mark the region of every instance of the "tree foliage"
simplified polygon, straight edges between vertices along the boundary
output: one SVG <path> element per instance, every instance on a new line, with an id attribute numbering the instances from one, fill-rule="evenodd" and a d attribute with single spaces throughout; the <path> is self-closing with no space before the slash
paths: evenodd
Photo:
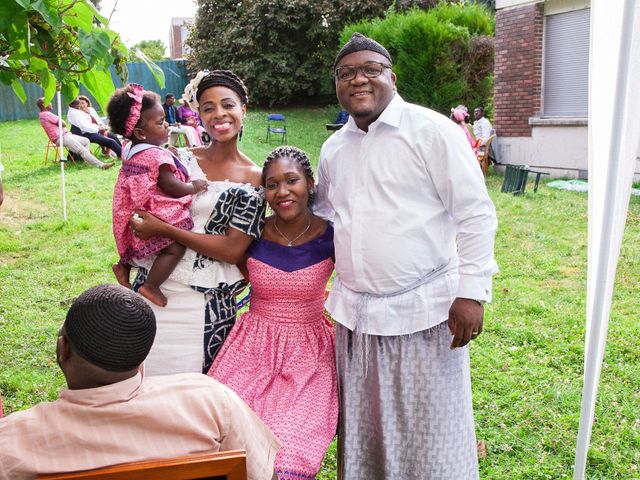
<path id="1" fill-rule="evenodd" d="M 332 65 L 338 48 L 339 35 L 345 24 L 365 18 L 373 18 L 383 15 L 392 4 L 392 0 L 292 0 L 285 2 L 275 2 L 271 0 L 240 1 L 236 0 L 198 0 L 198 10 L 193 32 L 188 41 L 192 51 L 188 59 L 192 70 L 221 68 L 233 70 L 247 82 L 253 101 L 263 104 L 288 103 L 305 97 L 332 93 Z"/>
<path id="2" fill-rule="evenodd" d="M 166 48 L 161 40 L 144 40 L 134 45 L 133 49 L 138 49 L 142 51 L 149 59 L 153 61 L 157 61 L 166 60 L 167 58 L 165 54 Z"/>
<path id="3" fill-rule="evenodd" d="M 406 100 L 421 104 L 448 115 L 450 108 L 462 103 L 472 108 L 478 105 L 489 103 L 492 96 L 494 46 L 493 42 L 494 18 L 486 6 L 474 3 L 441 3 L 428 11 L 412 10 L 406 13 L 390 13 L 383 19 L 364 21 L 347 26 L 341 34 L 341 42 L 348 40 L 353 32 L 359 31 L 385 45 L 393 57 L 398 89 Z"/>
<path id="4" fill-rule="evenodd" d="M 110 71 L 111 64 L 115 66 L 116 73 L 126 81 L 127 73 L 126 62 L 129 52 L 117 33 L 109 29 L 107 19 L 101 15 L 91 2 L 84 0 L 0 0 L 0 82 L 11 86 L 18 97 L 24 102 L 26 95 L 20 80 L 36 83 L 43 87 L 46 102 L 50 101 L 59 87 L 66 99 L 75 98 L 82 83 L 104 108 L 114 89 Z M 150 65 L 157 80 L 163 85 L 165 77 L 156 65 Z"/>

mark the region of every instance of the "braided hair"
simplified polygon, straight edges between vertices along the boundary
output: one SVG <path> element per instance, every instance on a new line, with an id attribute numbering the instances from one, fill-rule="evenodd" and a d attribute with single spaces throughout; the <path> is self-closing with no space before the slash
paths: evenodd
<path id="1" fill-rule="evenodd" d="M 126 123 L 130 113 L 132 105 L 134 101 L 127 93 L 132 92 L 131 86 L 127 86 L 117 89 L 111 97 L 107 106 L 107 113 L 111 130 L 116 133 L 124 137 L 126 132 Z M 158 94 L 145 90 L 142 102 L 141 113 L 157 104 L 160 98 Z M 142 114 L 136 126 L 141 126 Z"/>
<path id="2" fill-rule="evenodd" d="M 233 72 L 226 70 L 215 70 L 208 73 L 199 83 L 197 87 L 196 98 L 198 102 L 203 92 L 209 88 L 217 86 L 224 86 L 234 91 L 240 99 L 243 105 L 247 105 L 249 101 L 248 91 L 243 81 Z"/>
<path id="3" fill-rule="evenodd" d="M 281 146 L 274 149 L 267 157 L 263 165 L 262 174 L 262 184 L 265 185 L 269 167 L 274 162 L 282 158 L 288 158 L 294 160 L 302 170 L 307 180 L 314 184 L 314 176 L 310 160 L 307 154 L 302 150 L 293 146 Z M 309 193 L 308 206 L 312 205 L 315 198 L 315 189 L 312 189 Z"/>

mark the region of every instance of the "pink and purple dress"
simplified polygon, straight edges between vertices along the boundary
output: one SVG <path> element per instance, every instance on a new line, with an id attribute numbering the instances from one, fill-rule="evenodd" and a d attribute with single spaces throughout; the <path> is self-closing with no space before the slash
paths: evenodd
<path id="1" fill-rule="evenodd" d="M 114 237 L 121 260 L 126 263 L 135 258 L 144 258 L 158 253 L 174 241 L 167 237 L 153 237 L 145 241 L 134 236 L 128 225 L 129 220 L 136 209 L 147 211 L 162 220 L 181 229 L 190 230 L 194 224 L 188 208 L 192 201 L 191 194 L 174 199 L 163 192 L 158 185 L 160 165 L 168 165 L 176 178 L 184 183 L 189 180 L 188 170 L 167 149 L 147 144 L 138 144 L 134 146 L 128 143 L 123 151 L 123 161 L 114 190 L 113 207 L 112 212 Z"/>
<path id="2" fill-rule="evenodd" d="M 279 480 L 294 480 L 313 479 L 319 470 L 326 451 L 336 432 L 338 416 L 338 399 L 333 327 L 323 314 L 325 286 L 333 270 L 333 227 L 329 224 L 322 235 L 304 245 L 289 247 L 265 240 L 255 241 L 247 252 L 249 277 L 252 287 L 250 310 L 239 319 L 229 335 L 208 374 L 236 391 L 278 437 L 284 447 L 276 455 L 275 470 Z"/>

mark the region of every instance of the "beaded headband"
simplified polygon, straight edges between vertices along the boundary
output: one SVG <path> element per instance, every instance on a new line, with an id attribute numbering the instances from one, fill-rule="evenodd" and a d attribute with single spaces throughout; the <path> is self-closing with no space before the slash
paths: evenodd
<path id="1" fill-rule="evenodd" d="M 144 96 L 144 90 L 143 85 L 132 83 L 128 85 L 132 91 L 126 93 L 133 100 L 127 120 L 125 124 L 125 137 L 131 138 L 134 129 L 140 119 L 143 96 Z"/>

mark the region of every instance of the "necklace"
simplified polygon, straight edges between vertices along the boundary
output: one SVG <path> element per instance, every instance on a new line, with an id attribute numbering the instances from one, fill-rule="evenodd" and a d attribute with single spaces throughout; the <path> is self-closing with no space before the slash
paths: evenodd
<path id="1" fill-rule="evenodd" d="M 290 240 L 287 236 L 283 234 L 277 225 L 277 216 L 274 222 L 274 226 L 277 232 L 288 242 L 287 245 L 289 247 L 293 246 L 292 244 L 301 237 L 309 230 L 311 223 L 311 217 L 309 214 L 308 223 L 308 224 L 304 230 L 298 235 L 294 238 Z"/>

